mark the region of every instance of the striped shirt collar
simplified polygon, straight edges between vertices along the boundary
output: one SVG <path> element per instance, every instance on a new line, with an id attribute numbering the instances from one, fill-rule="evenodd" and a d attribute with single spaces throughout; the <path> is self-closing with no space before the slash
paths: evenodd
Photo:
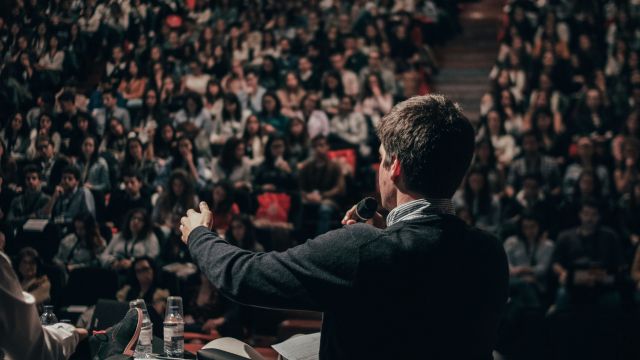
<path id="1" fill-rule="evenodd" d="M 431 214 L 454 214 L 454 208 L 451 199 L 445 199 L 441 198 L 439 199 L 418 199 L 402 204 L 391 210 L 386 219 L 387 227 L 389 227 L 401 221 L 406 221 L 425 217 Z"/>

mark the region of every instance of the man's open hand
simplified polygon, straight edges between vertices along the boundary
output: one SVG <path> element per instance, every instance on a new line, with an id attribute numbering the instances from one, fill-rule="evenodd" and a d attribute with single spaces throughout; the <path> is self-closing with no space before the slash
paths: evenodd
<path id="1" fill-rule="evenodd" d="M 213 215 L 208 206 L 205 202 L 200 202 L 199 206 L 200 210 L 200 213 L 192 209 L 188 209 L 186 216 L 181 218 L 180 223 L 181 239 L 186 245 L 188 242 L 188 238 L 192 230 L 199 226 L 204 226 L 209 229 L 211 229 L 213 222 Z"/>

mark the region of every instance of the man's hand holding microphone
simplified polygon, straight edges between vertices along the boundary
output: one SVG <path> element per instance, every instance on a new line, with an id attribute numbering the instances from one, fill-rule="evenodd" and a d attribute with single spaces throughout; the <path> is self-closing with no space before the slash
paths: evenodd
<path id="1" fill-rule="evenodd" d="M 360 222 L 369 224 L 381 229 L 386 228 L 386 223 L 381 214 L 377 212 L 378 204 L 377 200 L 371 197 L 368 197 L 363 199 L 347 211 L 341 222 L 344 225 L 351 225 Z"/>

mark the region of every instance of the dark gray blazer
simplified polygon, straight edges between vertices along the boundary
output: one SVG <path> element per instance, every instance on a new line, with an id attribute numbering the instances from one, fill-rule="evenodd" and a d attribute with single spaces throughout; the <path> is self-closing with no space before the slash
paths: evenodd
<path id="1" fill-rule="evenodd" d="M 191 255 L 212 282 L 223 294 L 240 303 L 267 307 L 324 311 L 320 355 L 320 359 L 491 359 L 499 320 L 508 295 L 508 266 L 503 248 L 493 236 L 465 224 L 453 215 L 430 215 L 425 218 L 400 222 L 384 230 L 361 224 L 351 225 L 327 233 L 283 252 L 253 253 L 233 246 L 202 226 L 194 229 L 188 238 Z"/>

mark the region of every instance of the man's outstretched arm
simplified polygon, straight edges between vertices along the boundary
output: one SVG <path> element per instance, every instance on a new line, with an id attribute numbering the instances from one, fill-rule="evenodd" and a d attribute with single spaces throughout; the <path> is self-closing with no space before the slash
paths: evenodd
<path id="1" fill-rule="evenodd" d="M 230 244 L 208 229 L 208 224 L 200 224 L 200 215 L 209 216 L 210 212 L 206 206 L 201 204 L 201 213 L 190 210 L 182 222 L 183 241 L 186 232 L 191 256 L 212 283 L 224 294 L 234 300 L 245 304 L 268 307 L 324 311 L 338 304 L 344 304 L 353 298 L 354 284 L 359 258 L 358 253 L 360 244 L 372 238 L 376 231 L 365 225 L 351 226 L 327 233 L 284 252 L 255 253 L 241 249 Z M 192 232 L 189 226 L 196 225 Z"/>

